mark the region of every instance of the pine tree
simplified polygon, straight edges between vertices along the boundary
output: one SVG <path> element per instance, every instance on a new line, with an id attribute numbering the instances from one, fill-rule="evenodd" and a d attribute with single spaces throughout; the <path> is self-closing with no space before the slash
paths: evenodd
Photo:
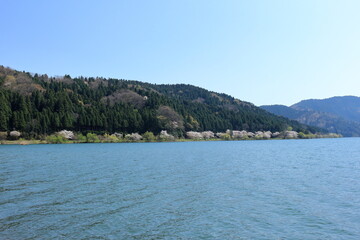
<path id="1" fill-rule="evenodd" d="M 11 110 L 7 100 L 2 92 L 0 92 L 0 131 L 5 131 L 9 130 L 9 121 L 11 113 Z"/>

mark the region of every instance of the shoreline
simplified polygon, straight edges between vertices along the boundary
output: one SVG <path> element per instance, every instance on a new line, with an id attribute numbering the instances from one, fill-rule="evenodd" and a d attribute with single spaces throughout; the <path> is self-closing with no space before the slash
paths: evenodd
<path id="1" fill-rule="evenodd" d="M 25 139 L 17 140 L 0 140 L 0 145 L 24 145 L 53 144 L 71 144 L 104 143 L 154 143 L 175 142 L 201 142 L 222 141 L 252 141 L 285 140 L 296 140 L 317 139 L 325 139 L 336 138 L 334 137 L 320 137 L 316 138 L 282 138 L 260 139 L 227 139 L 229 140 L 220 139 L 214 138 L 216 139 L 177 139 L 173 141 L 143 141 L 145 140 L 137 141 L 122 141 L 112 142 L 106 141 L 92 142 L 68 140 L 64 142 L 58 143 L 52 143 L 45 140 L 23 140 Z M 339 138 L 345 138 L 343 137 L 336 137 Z"/>

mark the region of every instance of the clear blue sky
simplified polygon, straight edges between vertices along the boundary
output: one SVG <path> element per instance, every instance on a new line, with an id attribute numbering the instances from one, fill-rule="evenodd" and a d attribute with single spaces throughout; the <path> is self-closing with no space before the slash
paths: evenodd
<path id="1" fill-rule="evenodd" d="M 156 83 L 188 83 L 218 92 L 224 92 L 242 100 L 252 102 L 257 105 L 270 104 L 281 104 L 290 105 L 302 99 L 349 95 L 360 96 L 360 0 L 298 0 L 250 0 L 162 0 L 87 1 L 64 0 L 60 1 L 36 0 L 32 1 L 2 0 L 1 7 L 0 65 L 8 66 L 15 69 L 51 75 L 98 76 L 130 79 Z"/>

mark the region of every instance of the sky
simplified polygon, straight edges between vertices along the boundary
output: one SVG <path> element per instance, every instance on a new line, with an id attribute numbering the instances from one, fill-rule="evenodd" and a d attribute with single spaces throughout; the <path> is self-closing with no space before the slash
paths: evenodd
<path id="1" fill-rule="evenodd" d="M 7 66 L 17 70 L 59 76 L 63 75 L 128 79 L 160 84 L 170 84 L 185 83 L 205 88 L 212 91 L 229 94 L 239 99 L 259 105 L 280 104 L 291 105 L 301 100 L 311 98 L 320 99 L 336 96 L 351 95 L 360 96 L 360 1 L 356 0 L 245 0 L 119 0 L 85 1 L 65 0 L 59 1 L 37 0 L 32 1 L 1 0 L 0 27 L 0 65 Z"/>

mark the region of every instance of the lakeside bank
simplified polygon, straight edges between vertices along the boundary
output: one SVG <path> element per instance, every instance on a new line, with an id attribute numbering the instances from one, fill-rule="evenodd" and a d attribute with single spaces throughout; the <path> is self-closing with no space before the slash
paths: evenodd
<path id="1" fill-rule="evenodd" d="M 144 140 L 132 141 L 123 139 L 115 141 L 113 140 L 96 140 L 94 141 L 84 140 L 78 141 L 80 140 L 57 139 L 49 140 L 29 140 L 25 139 L 11 140 L 0 140 L 0 145 L 23 145 L 46 144 L 74 144 L 97 143 L 150 143 L 173 142 L 194 142 L 217 141 L 245 141 L 268 140 L 289 140 L 291 139 L 296 140 L 309 139 L 332 138 L 342 138 L 342 136 L 326 135 L 317 135 L 313 137 L 301 138 L 281 138 L 259 139 L 254 138 L 242 139 L 229 138 L 227 139 L 220 138 L 198 139 L 181 138 L 169 140 L 161 140 L 157 139 L 151 140 Z"/>

